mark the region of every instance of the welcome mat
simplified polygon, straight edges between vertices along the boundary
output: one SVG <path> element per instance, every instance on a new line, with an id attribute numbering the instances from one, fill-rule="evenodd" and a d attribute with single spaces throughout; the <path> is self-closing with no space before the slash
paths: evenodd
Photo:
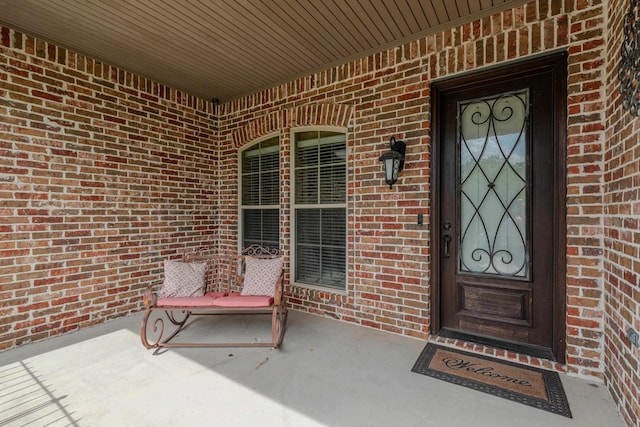
<path id="1" fill-rule="evenodd" d="M 571 413 L 563 387 L 558 373 L 492 358 L 482 355 L 471 354 L 454 348 L 445 347 L 430 343 L 423 350 L 412 369 L 412 371 L 514 401 L 571 418 Z"/>

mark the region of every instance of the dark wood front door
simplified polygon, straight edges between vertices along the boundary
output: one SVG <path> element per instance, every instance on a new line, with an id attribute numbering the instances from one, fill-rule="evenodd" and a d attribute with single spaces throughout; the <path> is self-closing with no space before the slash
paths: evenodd
<path id="1" fill-rule="evenodd" d="M 565 319 L 564 250 L 564 129 L 566 98 L 566 61 L 564 55 L 555 55 L 477 74 L 441 82 L 433 85 L 434 160 L 433 177 L 435 193 L 433 228 L 434 277 L 438 284 L 435 296 L 434 332 L 444 336 L 460 338 L 550 359 L 563 360 Z"/>

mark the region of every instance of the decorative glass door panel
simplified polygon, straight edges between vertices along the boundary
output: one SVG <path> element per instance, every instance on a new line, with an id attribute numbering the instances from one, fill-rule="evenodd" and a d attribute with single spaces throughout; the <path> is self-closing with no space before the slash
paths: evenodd
<path id="1" fill-rule="evenodd" d="M 459 179 L 457 191 L 459 200 L 458 271 L 462 273 L 495 275 L 526 279 L 529 275 L 529 256 L 527 220 L 528 194 L 527 188 L 528 118 L 529 90 L 525 89 L 516 92 L 458 103 L 458 113 Z"/>

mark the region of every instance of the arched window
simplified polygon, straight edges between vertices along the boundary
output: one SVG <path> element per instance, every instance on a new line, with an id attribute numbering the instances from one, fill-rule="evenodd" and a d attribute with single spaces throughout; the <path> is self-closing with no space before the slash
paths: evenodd
<path id="1" fill-rule="evenodd" d="M 243 248 L 256 244 L 268 248 L 279 248 L 279 196 L 280 192 L 279 175 L 279 140 L 277 136 L 257 142 L 241 152 L 241 196 L 240 200 L 241 232 L 241 243 Z"/>

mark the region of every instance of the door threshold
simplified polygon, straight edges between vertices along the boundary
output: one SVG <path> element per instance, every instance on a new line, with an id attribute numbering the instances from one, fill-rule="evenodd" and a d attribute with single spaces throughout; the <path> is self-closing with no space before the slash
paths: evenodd
<path id="1" fill-rule="evenodd" d="M 546 359 L 555 362 L 556 360 L 551 349 L 549 348 L 523 344 L 521 343 L 504 340 L 500 340 L 490 337 L 479 335 L 470 334 L 447 328 L 443 328 L 437 335 L 442 338 L 455 339 L 479 344 L 487 346 L 501 349 L 538 358 Z"/>

